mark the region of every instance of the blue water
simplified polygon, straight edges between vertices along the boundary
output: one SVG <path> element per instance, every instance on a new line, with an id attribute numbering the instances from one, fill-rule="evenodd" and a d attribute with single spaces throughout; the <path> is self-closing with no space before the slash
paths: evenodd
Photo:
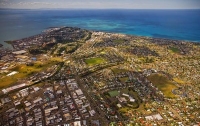
<path id="1" fill-rule="evenodd" d="M 0 9 L 0 43 L 4 45 L 5 47 L 9 47 L 9 45 L 4 43 L 5 40 L 13 40 L 22 38 L 30 36 L 41 33 L 45 29 L 49 27 L 60 26 L 68 26 L 77 27 L 94 30 L 110 32 L 114 32 L 134 35 L 173 39 L 182 40 L 186 40 L 200 42 L 200 10 L 18 10 Z"/>

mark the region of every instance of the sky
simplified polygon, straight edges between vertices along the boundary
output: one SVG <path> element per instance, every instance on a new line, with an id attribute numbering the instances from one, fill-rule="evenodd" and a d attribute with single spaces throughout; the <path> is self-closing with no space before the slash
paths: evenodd
<path id="1" fill-rule="evenodd" d="M 71 9 L 200 9 L 200 0 L 0 0 L 0 8 L 4 8 L 23 9 Z"/>

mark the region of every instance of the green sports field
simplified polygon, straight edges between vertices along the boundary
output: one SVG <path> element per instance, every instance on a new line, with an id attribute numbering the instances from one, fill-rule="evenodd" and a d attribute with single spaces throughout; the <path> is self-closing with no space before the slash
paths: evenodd
<path id="1" fill-rule="evenodd" d="M 98 58 L 93 58 L 85 59 L 86 64 L 90 66 L 101 64 L 107 62 L 102 58 L 96 57 Z"/>

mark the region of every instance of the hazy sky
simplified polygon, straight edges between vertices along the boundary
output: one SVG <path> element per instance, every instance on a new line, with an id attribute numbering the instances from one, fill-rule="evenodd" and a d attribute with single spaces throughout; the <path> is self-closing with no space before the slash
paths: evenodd
<path id="1" fill-rule="evenodd" d="M 73 8 L 77 9 L 82 8 L 103 9 L 110 9 L 114 8 L 119 9 L 123 8 L 126 9 L 200 9 L 200 0 L 0 0 L 0 8 L 19 8 L 34 9 L 51 8 L 55 8 L 59 9 L 62 8 L 69 9 Z"/>

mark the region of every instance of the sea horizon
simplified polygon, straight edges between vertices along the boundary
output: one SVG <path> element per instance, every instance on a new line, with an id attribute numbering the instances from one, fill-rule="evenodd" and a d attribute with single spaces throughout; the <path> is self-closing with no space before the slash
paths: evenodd
<path id="1" fill-rule="evenodd" d="M 82 9 L 87 10 L 200 10 L 200 8 L 0 8 L 0 10 L 13 10 L 11 9 L 18 10 L 84 10 Z"/>
<path id="2" fill-rule="evenodd" d="M 120 33 L 130 35 L 149 37 L 167 39 L 187 41 L 194 42 L 200 42 L 200 24 L 199 26 L 200 18 L 198 15 L 200 13 L 200 9 L 50 9 L 4 9 L 0 8 L 0 27 L 1 25 L 0 34 L 0 44 L 2 44 L 6 47 L 12 47 L 3 41 L 16 40 L 39 34 L 44 30 L 50 27 L 59 27 L 63 26 L 72 27 L 78 27 L 84 29 L 98 31 L 116 33 Z M 30 11 L 23 11 L 28 10 Z"/>

